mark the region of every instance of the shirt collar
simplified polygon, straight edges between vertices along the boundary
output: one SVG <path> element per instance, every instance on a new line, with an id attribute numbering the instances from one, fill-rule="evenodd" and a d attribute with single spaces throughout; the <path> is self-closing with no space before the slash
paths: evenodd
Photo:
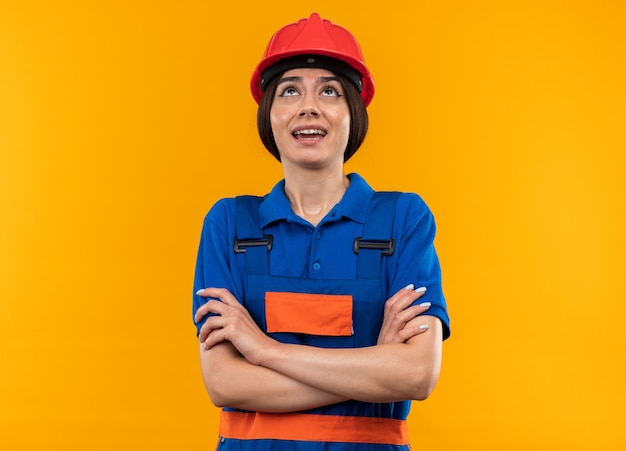
<path id="1" fill-rule="evenodd" d="M 344 216 L 360 223 L 364 223 L 366 218 L 367 210 L 366 206 L 368 205 L 374 191 L 361 176 L 356 173 L 352 173 L 347 176 L 350 180 L 350 184 L 341 201 L 333 209 L 339 217 Z M 266 196 L 259 209 L 260 224 L 262 228 L 275 221 L 286 220 L 295 216 L 292 210 L 284 191 L 284 179 L 275 185 L 271 192 Z"/>

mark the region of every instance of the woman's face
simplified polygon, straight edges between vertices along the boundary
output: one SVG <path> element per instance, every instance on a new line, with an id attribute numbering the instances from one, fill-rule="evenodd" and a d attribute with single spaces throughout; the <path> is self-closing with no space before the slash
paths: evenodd
<path id="1" fill-rule="evenodd" d="M 350 113 L 342 85 L 333 73 L 324 69 L 291 69 L 284 73 L 280 78 L 270 112 L 270 121 L 275 141 L 280 153 L 281 161 L 285 167 L 296 166 L 318 169 L 334 165 L 343 165 L 343 155 L 348 141 L 350 129 Z"/>

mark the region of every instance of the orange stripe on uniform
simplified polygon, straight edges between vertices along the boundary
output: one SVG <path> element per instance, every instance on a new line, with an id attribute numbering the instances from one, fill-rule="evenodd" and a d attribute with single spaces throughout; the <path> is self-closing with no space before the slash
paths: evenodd
<path id="1" fill-rule="evenodd" d="M 265 297 L 267 333 L 280 332 L 286 332 L 325 336 L 352 336 L 352 295 L 344 295 L 312 294 L 281 292 L 266 292 Z"/>
<path id="2" fill-rule="evenodd" d="M 220 420 L 219 435 L 226 438 L 246 440 L 270 439 L 321 442 L 367 443 L 373 444 L 409 445 L 408 428 L 406 421 L 393 419 L 350 416 L 283 413 L 240 412 L 222 411 Z"/>

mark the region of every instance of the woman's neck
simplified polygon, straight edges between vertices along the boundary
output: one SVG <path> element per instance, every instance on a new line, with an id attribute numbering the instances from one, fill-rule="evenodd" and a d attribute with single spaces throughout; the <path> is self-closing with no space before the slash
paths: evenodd
<path id="1" fill-rule="evenodd" d="M 349 180 L 343 172 L 343 166 L 340 171 L 335 171 L 333 174 L 326 171 L 312 171 L 300 172 L 296 174 L 289 173 L 285 170 L 285 193 L 295 213 L 315 226 L 317 226 L 327 213 L 341 200 L 349 185 Z"/>

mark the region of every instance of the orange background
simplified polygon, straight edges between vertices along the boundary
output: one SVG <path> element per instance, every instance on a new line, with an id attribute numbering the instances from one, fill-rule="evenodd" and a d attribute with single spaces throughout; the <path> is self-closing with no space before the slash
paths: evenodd
<path id="1" fill-rule="evenodd" d="M 201 385 L 191 307 L 192 274 L 202 218 L 215 199 L 242 193 L 265 194 L 281 176 L 280 166 L 263 150 L 255 131 L 255 105 L 248 91 L 249 76 L 273 30 L 310 14 L 312 6 L 292 2 L 120 1 L 94 2 L 7 0 L 0 3 L 0 448 L 9 450 L 212 449 L 216 441 L 217 413 Z M 526 449 L 626 449 L 626 233 L 626 10 L 622 1 L 503 1 L 383 2 L 372 8 L 367 2 L 321 1 L 314 9 L 357 34 L 377 82 L 368 139 L 346 169 L 360 172 L 375 188 L 417 191 L 428 201 L 438 221 L 438 245 L 452 321 L 452 338 L 445 343 L 442 378 L 431 399 L 415 404 L 410 420 L 415 449 L 521 450 Z"/>

